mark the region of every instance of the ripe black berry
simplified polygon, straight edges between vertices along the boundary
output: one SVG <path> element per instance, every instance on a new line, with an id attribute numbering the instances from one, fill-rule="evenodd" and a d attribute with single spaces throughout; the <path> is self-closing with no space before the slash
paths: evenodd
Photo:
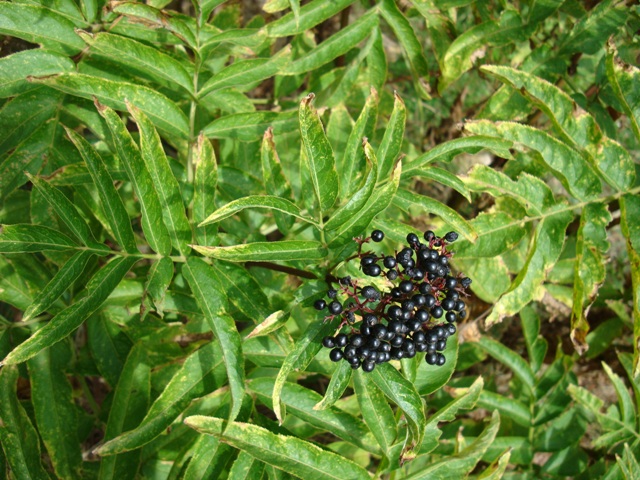
<path id="1" fill-rule="evenodd" d="M 419 240 L 418 236 L 414 233 L 409 233 L 406 238 L 409 245 L 413 245 L 412 246 L 418 243 L 419 241 Z"/>
<path id="2" fill-rule="evenodd" d="M 337 295 L 337 290 L 333 289 L 329 289 L 327 293 L 327 296 L 332 299 L 335 299 Z"/>
<path id="3" fill-rule="evenodd" d="M 371 239 L 375 242 L 381 242 L 384 238 L 384 234 L 382 231 L 378 230 L 374 230 L 371 234 Z"/>
<path id="4" fill-rule="evenodd" d="M 325 338 L 324 336 L 322 343 L 325 348 L 334 348 L 335 344 L 335 340 L 334 338 L 330 336 L 326 336 Z"/>
<path id="5" fill-rule="evenodd" d="M 450 323 L 452 323 L 456 321 L 457 317 L 456 313 L 452 312 L 453 311 L 448 311 L 445 315 L 445 320 Z"/>
<path id="6" fill-rule="evenodd" d="M 366 361 L 362 364 L 362 368 L 364 372 L 370 372 L 374 370 L 375 366 L 375 362 L 373 361 Z"/>
<path id="7" fill-rule="evenodd" d="M 439 306 L 434 306 L 431 310 L 431 314 L 434 318 L 438 319 L 442 317 L 444 313 L 444 310 Z"/>
<path id="8" fill-rule="evenodd" d="M 452 231 L 447 233 L 444 238 L 447 242 L 451 243 L 456 241 L 458 239 L 458 235 L 457 233 Z"/>
<path id="9" fill-rule="evenodd" d="M 413 289 L 413 282 L 412 282 L 408 280 L 403 280 L 405 281 L 400 282 L 399 287 L 398 287 L 400 291 L 406 294 L 411 292 Z"/>
<path id="10" fill-rule="evenodd" d="M 365 286 L 361 291 L 362 294 L 365 298 L 370 299 L 375 299 L 379 298 L 379 292 L 372 286 Z"/>
<path id="11" fill-rule="evenodd" d="M 323 310 L 326 306 L 327 305 L 325 300 L 321 299 L 319 299 L 314 302 L 314 308 L 318 310 Z"/>
<path id="12" fill-rule="evenodd" d="M 335 300 L 328 305 L 329 309 L 329 311 L 332 315 L 336 315 L 340 314 L 343 310 L 343 307 L 341 303 Z"/>
<path id="13" fill-rule="evenodd" d="M 376 277 L 380 275 L 381 273 L 381 268 L 376 264 L 371 264 L 373 265 L 368 265 L 365 267 L 363 267 L 363 273 L 367 275 L 372 277 Z"/>
<path id="14" fill-rule="evenodd" d="M 392 281 L 396 280 L 398 276 L 398 272 L 395 270 L 390 270 L 386 272 L 386 276 L 388 280 Z"/>
<path id="15" fill-rule="evenodd" d="M 470 278 L 466 277 L 465 277 L 460 280 L 461 285 L 465 288 L 467 288 L 471 285 L 472 281 Z"/>
<path id="16" fill-rule="evenodd" d="M 445 298 L 441 303 L 442 308 L 447 311 L 453 310 L 456 306 L 456 302 L 450 298 Z"/>
<path id="17" fill-rule="evenodd" d="M 389 269 L 395 268 L 397 264 L 397 263 L 396 259 L 392 256 L 386 256 L 383 261 L 384 266 Z"/>
<path id="18" fill-rule="evenodd" d="M 435 238 L 435 234 L 433 231 L 429 230 L 428 230 L 424 232 L 424 239 L 428 242 Z"/>
<path id="19" fill-rule="evenodd" d="M 334 348 L 329 354 L 331 361 L 336 362 L 342 359 L 343 358 L 343 354 L 342 350 L 338 348 Z"/>
<path id="20" fill-rule="evenodd" d="M 446 358 L 443 354 L 439 353 L 438 355 L 437 353 L 437 360 L 436 362 L 438 366 L 443 366 L 446 362 Z"/>
<path id="21" fill-rule="evenodd" d="M 427 354 L 425 357 L 425 361 L 430 365 L 434 365 L 437 363 L 438 359 L 438 357 L 436 353 L 427 353 Z"/>
<path id="22" fill-rule="evenodd" d="M 335 343 L 337 347 L 342 347 L 346 346 L 348 342 L 348 338 L 346 334 L 342 333 L 339 334 L 335 336 Z"/>
<path id="23" fill-rule="evenodd" d="M 378 324 L 378 318 L 374 315 L 369 313 L 364 315 L 363 320 L 363 325 L 371 327 L 377 324 Z"/>

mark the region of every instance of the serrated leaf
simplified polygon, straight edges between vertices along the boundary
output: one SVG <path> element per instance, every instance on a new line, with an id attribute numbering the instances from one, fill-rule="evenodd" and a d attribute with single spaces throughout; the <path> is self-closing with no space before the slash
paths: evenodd
<path id="1" fill-rule="evenodd" d="M 16 478 L 43 479 L 51 479 L 41 464 L 39 439 L 38 434 L 21 404 L 17 396 L 17 381 L 19 377 L 18 366 L 3 366 L 0 370 L 0 417 L 2 421 L 2 428 L 0 428 L 0 437 L 8 466 Z"/>
<path id="2" fill-rule="evenodd" d="M 294 383 L 284 382 L 281 394 L 281 400 L 286 407 L 288 412 L 306 422 L 324 431 L 328 431 L 340 438 L 367 451 L 375 453 L 379 452 L 364 423 L 358 418 L 335 407 L 319 410 L 312 408 L 319 402 L 322 397 L 317 393 Z M 257 395 L 260 400 L 264 402 L 267 407 L 272 407 L 272 396 L 274 385 L 274 379 L 262 377 L 248 381 L 248 388 Z"/>
<path id="3" fill-rule="evenodd" d="M 519 243 L 525 235 L 526 231 L 519 223 L 515 221 L 508 215 L 502 212 L 491 213 L 483 212 L 469 222 L 476 232 L 478 236 L 474 245 L 464 238 L 456 242 L 452 249 L 455 253 L 455 259 L 463 258 L 496 257 L 509 250 Z"/>
<path id="4" fill-rule="evenodd" d="M 165 96 L 147 87 L 125 82 L 106 79 L 78 73 L 65 73 L 63 74 L 32 80 L 37 83 L 41 83 L 66 93 L 91 100 L 95 97 L 101 103 L 120 111 L 127 111 L 125 100 L 137 106 L 149 116 L 157 127 L 170 136 L 180 139 L 187 139 L 189 129 L 187 117 L 175 104 Z"/>
<path id="5" fill-rule="evenodd" d="M 406 118 L 406 108 L 404 102 L 396 92 L 394 92 L 394 106 L 390 117 L 382 140 L 378 149 L 377 154 L 379 161 L 379 167 L 378 180 L 384 180 L 391 174 L 394 164 L 400 153 L 404 137 Z"/>
<path id="6" fill-rule="evenodd" d="M 345 54 L 353 48 L 357 47 L 359 43 L 367 37 L 371 31 L 378 23 L 378 19 L 375 10 L 371 9 L 354 22 L 332 35 L 326 40 L 314 48 L 308 53 L 281 69 L 279 73 L 283 75 L 294 75 L 303 74 L 316 69 L 340 56 Z"/>
<path id="7" fill-rule="evenodd" d="M 138 253 L 138 251 L 130 221 L 122 200 L 115 187 L 106 165 L 101 157 L 95 149 L 81 136 L 73 130 L 67 129 L 67 134 L 78 150 L 85 162 L 99 195 L 103 209 L 115 238 L 119 245 L 129 253 Z"/>
<path id="8" fill-rule="evenodd" d="M 50 50 L 69 55 L 74 55 L 80 52 L 84 47 L 84 43 L 74 31 L 75 25 L 66 18 L 50 9 L 37 5 L 3 2 L 0 6 L 0 34 L 17 37 L 32 43 L 37 43 Z"/>
<path id="9" fill-rule="evenodd" d="M 571 338 L 574 345 L 579 354 L 584 354 L 587 349 L 586 336 L 589 330 L 587 315 L 591 305 L 595 301 L 600 285 L 605 281 L 605 257 L 609 248 L 606 228 L 612 218 L 605 204 L 593 203 L 587 205 L 583 208 L 576 240 L 576 254 L 573 296 L 573 305 L 571 317 Z"/>
<path id="10" fill-rule="evenodd" d="M 430 166 L 432 167 L 426 167 L 416 171 L 413 175 L 435 181 L 456 191 L 462 195 L 469 202 L 471 202 L 471 195 L 469 190 L 463 181 L 456 175 L 442 168 Z"/>
<path id="11" fill-rule="evenodd" d="M 389 25 L 402 46 L 405 55 L 409 63 L 417 92 L 421 98 L 430 99 L 429 89 L 429 68 L 423 53 L 422 45 L 415 32 L 412 26 L 393 0 L 383 0 L 379 5 L 380 13 L 385 20 Z"/>
<path id="12" fill-rule="evenodd" d="M 281 425 L 284 420 L 284 410 L 281 400 L 282 389 L 290 373 L 297 371 L 303 371 L 322 347 L 321 340 L 324 336 L 331 334 L 337 328 L 330 321 L 326 322 L 318 319 L 309 324 L 306 330 L 296 342 L 293 348 L 287 355 L 282 364 L 275 381 L 272 396 L 272 403 L 274 412 Z"/>
<path id="13" fill-rule="evenodd" d="M 273 135 L 273 130 L 270 126 L 266 131 L 263 137 L 260 154 L 261 156 L 262 174 L 266 191 L 268 194 L 290 200 L 292 199 L 291 192 L 291 187 L 282 170 L 282 166 L 275 146 Z M 274 210 L 274 218 L 279 230 L 285 235 L 294 224 L 294 218 Z"/>
<path id="14" fill-rule="evenodd" d="M 334 405 L 342 396 L 349 384 L 352 376 L 353 370 L 348 362 L 339 362 L 332 374 L 324 395 L 322 399 L 313 406 L 314 410 L 324 410 Z"/>
<path id="15" fill-rule="evenodd" d="M 482 336 L 478 342 L 479 346 L 496 360 L 511 369 L 516 377 L 520 380 L 527 389 L 528 393 L 532 394 L 536 382 L 534 374 L 531 368 L 523 358 L 511 349 L 500 343 L 486 336 Z"/>
<path id="16" fill-rule="evenodd" d="M 307 164 L 314 192 L 318 202 L 321 216 L 334 205 L 338 194 L 339 185 L 334 156 L 331 146 L 325 134 L 324 129 L 315 108 L 311 104 L 315 95 L 310 94 L 301 101 L 299 112 L 300 131 Z"/>
<path id="17" fill-rule="evenodd" d="M 226 247 L 208 247 L 192 245 L 193 249 L 205 256 L 233 262 L 262 261 L 306 260 L 310 261 L 322 259 L 326 257 L 327 251 L 320 242 L 314 241 L 285 240 L 274 242 L 256 242 Z"/>
<path id="18" fill-rule="evenodd" d="M 397 437 L 397 423 L 393 412 L 384 395 L 367 373 L 363 373 L 358 369 L 353 376 L 354 384 L 354 388 L 363 418 L 369 429 L 376 439 L 384 455 L 388 457 L 391 448 Z M 352 370 L 348 363 L 345 361 L 340 362 Z"/>
<path id="19" fill-rule="evenodd" d="M 289 13 L 275 21 L 269 23 L 265 28 L 269 37 L 284 37 L 298 34 L 310 29 L 329 18 L 335 15 L 352 4 L 355 0 L 339 0 L 328 2 L 321 0 L 313 0 L 300 8 L 300 12 L 297 16 L 292 12 Z"/>
<path id="20" fill-rule="evenodd" d="M 581 200 L 588 200 L 597 197 L 601 192 L 600 181 L 589 163 L 581 156 L 579 152 L 544 132 L 528 126 L 512 122 L 501 122 L 495 123 L 482 120 L 465 123 L 465 128 L 474 133 L 486 135 L 493 135 L 511 141 L 516 142 L 538 152 L 545 163 L 568 191 L 577 198 Z"/>
<path id="21" fill-rule="evenodd" d="M 559 257 L 564 243 L 565 231 L 573 216 L 570 211 L 558 208 L 557 213 L 553 213 L 541 220 L 537 227 L 529 249 L 524 267 L 512 283 L 508 292 L 503 295 L 495 305 L 487 320 L 488 325 L 501 321 L 504 317 L 518 313 L 523 307 L 536 298 L 538 288 Z"/>
<path id="22" fill-rule="evenodd" d="M 162 208 L 150 174 L 146 167 L 139 149 L 128 131 L 126 126 L 115 111 L 97 102 L 96 106 L 99 113 L 106 122 L 111 133 L 113 142 L 116 148 L 116 152 L 120 159 L 126 171 L 140 205 L 142 215 L 141 224 L 144 234 L 152 249 L 161 255 L 166 256 L 171 253 L 171 240 L 167 229 L 162 220 Z"/>
<path id="23" fill-rule="evenodd" d="M 210 141 L 201 133 L 198 137 L 198 142 L 194 148 L 193 157 L 193 162 L 195 170 L 193 207 L 193 221 L 196 225 L 195 230 L 195 237 L 199 244 L 208 245 L 214 243 L 217 230 L 217 226 L 198 227 L 198 226 L 206 217 L 207 213 L 215 208 L 215 197 L 218 178 L 218 168 L 214 150 Z"/>
<path id="24" fill-rule="evenodd" d="M 137 124 L 140 131 L 140 149 L 144 162 L 153 182 L 162 210 L 162 216 L 171 238 L 172 245 L 183 255 L 187 255 L 189 251 L 188 245 L 191 241 L 192 237 L 191 227 L 187 218 L 179 185 L 172 171 L 164 151 L 160 137 L 144 112 L 132 103 L 127 103 L 127 107 Z"/>
<path id="25" fill-rule="evenodd" d="M 267 335 L 277 330 L 283 326 L 289 318 L 290 314 L 282 310 L 278 310 L 270 315 L 253 329 L 250 334 L 245 337 L 245 340 L 256 337 Z"/>
<path id="26" fill-rule="evenodd" d="M 637 138 L 640 140 L 640 102 L 637 101 L 640 97 L 640 69 L 616 59 L 615 56 L 618 53 L 613 45 L 609 43 L 606 61 L 606 72 L 607 78 L 621 106 L 623 111 L 629 119 L 632 128 Z"/>
<path id="27" fill-rule="evenodd" d="M 414 456 L 422 443 L 426 422 L 424 407 L 422 399 L 411 382 L 410 382 L 399 372 L 391 365 L 387 363 L 383 363 L 378 365 L 369 375 L 378 388 L 392 401 L 400 408 L 406 417 L 409 428 L 409 433 L 407 442 L 404 446 L 403 458 L 410 459 Z"/>
<path id="28" fill-rule="evenodd" d="M 71 351 L 68 343 L 59 343 L 43 350 L 28 361 L 29 376 L 31 389 L 31 397 L 39 434 L 42 438 L 56 474 L 60 478 L 81 479 L 82 463 L 82 458 L 78 436 L 78 425 L 77 411 L 72 396 L 72 388 L 66 376 L 65 371 L 71 359 Z"/>
<path id="29" fill-rule="evenodd" d="M 439 216 L 443 221 L 455 229 L 459 233 L 472 243 L 476 241 L 478 235 L 472 225 L 457 212 L 449 207 L 436 200 L 422 195 L 414 194 L 403 189 L 399 189 L 396 194 L 393 201 L 396 205 L 404 210 L 408 210 L 411 207 L 416 206 L 420 208 L 423 214 L 428 213 Z"/>
<path id="30" fill-rule="evenodd" d="M 247 423 L 236 422 L 225 427 L 223 420 L 214 417 L 192 416 L 185 419 L 186 424 L 200 432 L 212 435 L 268 464 L 295 475 L 311 480 L 343 479 L 347 478 L 355 480 L 370 478 L 369 474 L 361 467 L 341 456 L 322 449 L 315 445 L 295 437 L 276 434 L 258 426 Z"/>
<path id="31" fill-rule="evenodd" d="M 160 50 L 124 36 L 103 32 L 92 34 L 82 32 L 78 33 L 90 47 L 89 52 L 93 55 L 100 57 L 105 57 L 111 61 L 139 71 L 144 75 L 165 86 L 179 85 L 189 93 L 194 94 L 194 84 L 193 80 L 181 63 Z"/>
<path id="32" fill-rule="evenodd" d="M 223 385 L 226 378 L 225 368 L 222 358 L 221 349 L 217 342 L 212 342 L 205 345 L 187 357 L 181 367 L 177 370 L 160 395 L 154 402 L 144 418 L 136 428 L 114 438 L 95 449 L 96 453 L 102 456 L 112 455 L 136 449 L 150 442 L 163 433 L 188 406 L 192 400 L 208 393 Z"/>
<path id="33" fill-rule="evenodd" d="M 240 410 L 244 393 L 244 379 L 245 375 L 242 349 L 241 345 L 242 341 L 234 321 L 225 311 L 226 299 L 223 295 L 223 288 L 212 271 L 212 267 L 208 265 L 201 259 L 190 257 L 183 267 L 182 272 L 186 279 L 211 329 L 220 343 L 232 398 L 232 405 L 229 415 L 229 422 L 233 422 Z"/>
<path id="34" fill-rule="evenodd" d="M 263 135 L 267 128 L 272 127 L 274 133 L 279 134 L 294 131 L 298 128 L 297 112 L 284 112 L 258 111 L 256 112 L 232 114 L 220 117 L 212 122 L 203 129 L 204 134 L 210 138 L 228 138 L 237 139 L 243 141 L 252 141 L 259 140 Z"/>
<path id="35" fill-rule="evenodd" d="M 54 303 L 74 281 L 80 277 L 89 261 L 94 254 L 94 252 L 84 250 L 76 253 L 62 266 L 48 284 L 38 293 L 33 302 L 24 313 L 22 320 L 27 321 L 50 308 Z"/>
<path id="36" fill-rule="evenodd" d="M 29 224 L 18 224 L 14 225 L 0 225 L 0 253 L 17 253 L 47 251 L 52 251 L 56 250 L 61 251 L 78 248 L 78 244 L 70 238 L 54 229 L 42 226 Z"/>
<path id="37" fill-rule="evenodd" d="M 319 225 L 312 219 L 302 214 L 297 206 L 290 201 L 280 197 L 269 195 L 253 195 L 231 201 L 209 215 L 199 226 L 203 226 L 213 223 L 217 223 L 245 209 L 254 208 L 274 210 L 284 214 L 289 215 L 302 220 L 315 226 Z"/>
<path id="38" fill-rule="evenodd" d="M 1 363 L 5 365 L 10 365 L 23 362 L 34 356 L 44 349 L 63 339 L 74 331 L 87 318 L 98 309 L 124 277 L 129 270 L 139 259 L 134 257 L 118 257 L 106 264 L 90 279 L 85 288 L 86 295 L 53 317 L 45 326 L 40 329 L 28 339 L 13 350 Z"/>
<path id="39" fill-rule="evenodd" d="M 0 98 L 4 98 L 17 95 L 37 87 L 27 81 L 27 77 L 34 76 L 43 76 L 72 71 L 75 67 L 73 61 L 67 57 L 59 54 L 38 49 L 32 49 L 18 52 L 0 59 Z"/>

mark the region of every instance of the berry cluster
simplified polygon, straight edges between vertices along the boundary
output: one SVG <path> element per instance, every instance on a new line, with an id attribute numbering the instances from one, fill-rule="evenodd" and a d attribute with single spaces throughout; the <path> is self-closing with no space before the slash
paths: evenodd
<path id="1" fill-rule="evenodd" d="M 449 232 L 443 237 L 437 237 L 431 230 L 424 233 L 425 244 L 413 232 L 407 236 L 408 246 L 393 255 L 378 255 L 373 252 L 362 252 L 362 246 L 370 241 L 379 242 L 384 239 L 384 232 L 375 229 L 369 238 L 358 238 L 359 251 L 352 259 L 359 258 L 362 272 L 369 277 L 385 277 L 392 286 L 388 291 L 381 292 L 373 285 L 361 285 L 350 277 L 329 278 L 330 287 L 327 293 L 328 301 L 319 298 L 313 305 L 318 310 L 328 310 L 327 322 L 338 317 L 342 319 L 338 331 L 348 324 L 350 332 L 325 337 L 322 342 L 324 347 L 331 349 L 329 356 L 332 361 L 337 362 L 344 359 L 355 369 L 362 367 L 365 372 L 371 372 L 377 364 L 403 358 L 412 358 L 419 352 L 426 352 L 425 361 L 431 365 L 443 366 L 446 361 L 444 354 L 448 337 L 456 332 L 455 322 L 466 317 L 466 305 L 462 299 L 467 296 L 466 290 L 471 283 L 470 279 L 461 275 L 452 276 L 449 261 L 452 255 L 446 246 L 458 238 L 457 232 Z"/>

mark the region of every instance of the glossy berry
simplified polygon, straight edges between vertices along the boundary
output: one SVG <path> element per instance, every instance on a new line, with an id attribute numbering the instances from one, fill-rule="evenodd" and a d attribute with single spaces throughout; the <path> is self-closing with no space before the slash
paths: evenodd
<path id="1" fill-rule="evenodd" d="M 382 231 L 378 230 L 374 230 L 371 234 L 371 239 L 375 242 L 381 242 L 384 238 L 384 234 Z"/>
<path id="2" fill-rule="evenodd" d="M 325 300 L 321 299 L 317 299 L 313 304 L 315 309 L 320 310 L 322 310 L 327 307 L 325 306 L 327 305 Z"/>
<path id="3" fill-rule="evenodd" d="M 442 307 L 438 306 L 434 306 L 431 310 L 431 313 L 432 317 L 438 319 L 442 317 L 444 313 L 444 311 Z"/>
<path id="4" fill-rule="evenodd" d="M 378 324 L 378 319 L 375 315 L 371 314 L 368 313 L 363 316 L 363 324 L 367 326 L 372 327 L 377 324 Z"/>
<path id="5" fill-rule="evenodd" d="M 398 276 L 398 272 L 395 270 L 390 270 L 386 272 L 386 276 L 388 280 L 392 281 L 396 280 Z"/>
<path id="6" fill-rule="evenodd" d="M 419 241 L 419 240 L 418 236 L 414 233 L 409 233 L 406 238 L 409 245 L 413 245 L 412 246 L 418 243 Z"/>
<path id="7" fill-rule="evenodd" d="M 335 336 L 335 343 L 337 347 L 342 347 L 346 346 L 348 342 L 348 338 L 346 334 L 342 333 L 339 334 Z"/>
<path id="8" fill-rule="evenodd" d="M 458 239 L 458 235 L 457 233 L 452 231 L 447 233 L 444 238 L 447 242 L 451 243 L 456 241 Z"/>
<path id="9" fill-rule="evenodd" d="M 360 261 L 361 266 L 364 267 L 376 263 L 376 257 L 375 257 L 371 255 L 367 255 L 363 257 L 362 258 Z"/>
<path id="10" fill-rule="evenodd" d="M 328 305 L 329 311 L 332 315 L 336 315 L 340 314 L 343 310 L 343 307 L 341 303 L 335 300 Z"/>
<path id="11" fill-rule="evenodd" d="M 425 361 L 430 365 L 434 365 L 437 363 L 438 359 L 438 357 L 436 353 L 427 353 L 427 354 L 425 357 Z"/>
<path id="12" fill-rule="evenodd" d="M 333 289 L 329 289 L 327 293 L 327 296 L 332 299 L 335 299 L 337 296 L 337 290 Z"/>
<path id="13" fill-rule="evenodd" d="M 363 267 L 363 272 L 364 274 L 372 277 L 376 277 L 380 275 L 381 273 L 381 268 L 376 264 L 371 264 L 373 265 L 368 265 L 365 267 Z"/>
<path id="14" fill-rule="evenodd" d="M 365 298 L 370 299 L 375 299 L 379 298 L 379 292 L 372 286 L 365 286 L 361 291 L 362 294 Z"/>
<path id="15" fill-rule="evenodd" d="M 335 348 L 330 352 L 329 356 L 332 362 L 337 362 L 343 358 L 343 354 L 342 350 L 338 348 Z"/>
<path id="16" fill-rule="evenodd" d="M 325 348 L 334 348 L 335 346 L 335 341 L 334 337 L 329 336 L 325 336 L 327 337 L 324 337 L 322 343 Z"/>
<path id="17" fill-rule="evenodd" d="M 412 282 L 408 280 L 403 280 L 405 281 L 400 282 L 399 287 L 398 287 L 400 291 L 406 294 L 411 292 L 413 289 L 413 282 Z"/>
<path id="18" fill-rule="evenodd" d="M 428 242 L 435 238 L 435 234 L 433 231 L 429 230 L 428 230 L 424 232 L 424 239 Z"/>
<path id="19" fill-rule="evenodd" d="M 448 311 L 445 315 L 445 320 L 450 323 L 451 323 L 455 322 L 457 318 L 457 314 L 451 311 Z"/>
<path id="20" fill-rule="evenodd" d="M 472 281 L 470 278 L 466 277 L 465 277 L 460 280 L 460 284 L 465 288 L 467 288 L 471 285 Z"/>
<path id="21" fill-rule="evenodd" d="M 374 370 L 375 366 L 375 361 L 366 361 L 362 363 L 362 368 L 364 372 L 370 372 Z"/>
<path id="22" fill-rule="evenodd" d="M 397 264 L 397 263 L 396 259 L 392 256 L 386 256 L 383 261 L 384 266 L 389 269 L 395 268 Z"/>

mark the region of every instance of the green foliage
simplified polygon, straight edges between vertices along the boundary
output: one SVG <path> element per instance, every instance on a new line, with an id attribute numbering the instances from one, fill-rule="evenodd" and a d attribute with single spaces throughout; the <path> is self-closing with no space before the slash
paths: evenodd
<path id="1" fill-rule="evenodd" d="M 282 478 L 575 478 L 636 479 L 640 474 L 640 169 L 640 71 L 637 67 L 640 11 L 633 2 L 505 1 L 435 0 L 379 1 L 219 0 L 120 2 L 31 0 L 0 2 L 0 32 L 7 47 L 0 62 L 0 472 L 9 478 L 277 479 Z M 373 228 L 383 229 L 391 252 L 413 231 L 458 232 L 453 267 L 473 279 L 469 313 L 447 345 L 444 367 L 427 366 L 422 355 L 378 366 L 370 375 L 329 361 L 320 340 L 342 328 L 310 307 L 327 290 L 327 277 L 362 274 L 345 263 L 356 251 L 354 238 L 367 237 Z M 606 403 L 602 388 L 611 383 L 617 403 Z M 380 276 L 370 282 L 385 290 L 389 283 Z M 591 385 L 584 372 L 597 372 Z"/>

